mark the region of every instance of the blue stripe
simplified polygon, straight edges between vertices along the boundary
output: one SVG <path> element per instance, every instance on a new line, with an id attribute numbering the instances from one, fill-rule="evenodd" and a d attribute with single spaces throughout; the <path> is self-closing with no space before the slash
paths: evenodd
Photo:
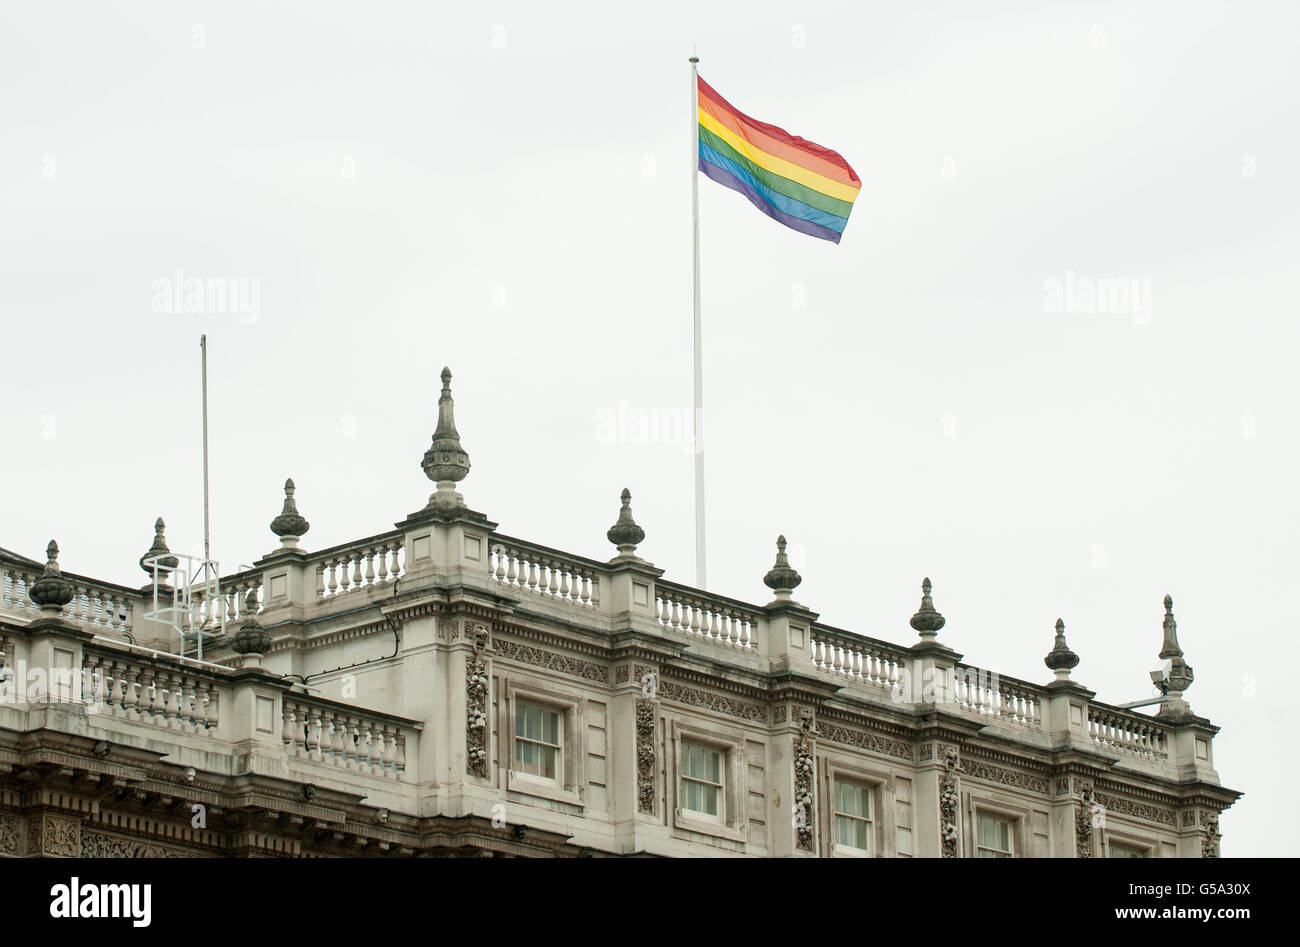
<path id="1" fill-rule="evenodd" d="M 808 221 L 782 213 L 766 202 L 745 183 L 738 180 L 727 171 L 699 158 L 699 170 L 712 180 L 747 197 L 755 206 L 768 216 L 793 230 L 839 244 L 841 237 L 840 233 Z"/>
<path id="2" fill-rule="evenodd" d="M 809 206 L 801 201 L 779 193 L 763 185 L 750 171 L 731 159 L 724 157 L 701 140 L 700 147 L 701 159 L 726 171 L 734 178 L 744 184 L 764 201 L 785 215 L 817 224 L 836 233 L 842 233 L 847 220 Z M 746 193 L 753 202 L 754 197 Z"/>

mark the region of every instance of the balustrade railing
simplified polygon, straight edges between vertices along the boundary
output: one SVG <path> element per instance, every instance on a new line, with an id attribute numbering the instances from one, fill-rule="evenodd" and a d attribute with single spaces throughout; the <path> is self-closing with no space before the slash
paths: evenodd
<path id="1" fill-rule="evenodd" d="M 148 657 L 87 645 L 83 655 L 82 699 L 88 712 L 188 733 L 209 733 L 218 730 L 223 700 L 221 694 L 226 685 L 210 671 L 173 655 L 157 661 Z"/>
<path id="2" fill-rule="evenodd" d="M 285 695 L 282 699 L 282 738 L 289 756 L 325 765 L 401 780 L 406 778 L 408 734 L 413 737 L 416 731 L 410 723 L 323 700 L 299 695 Z"/>
<path id="3" fill-rule="evenodd" d="M 1168 739 L 1166 730 L 1144 715 L 1106 707 L 1090 703 L 1087 716 L 1089 735 L 1095 744 L 1114 751 L 1152 760 L 1166 759 L 1168 755 Z"/>
<path id="4" fill-rule="evenodd" d="M 655 585 L 656 601 L 656 618 L 663 627 L 679 633 L 703 637 L 734 647 L 750 649 L 758 646 L 761 614 L 758 610 L 737 602 L 709 595 L 684 587 L 660 581 Z"/>
<path id="5" fill-rule="evenodd" d="M 999 675 L 976 667 L 958 666 L 953 673 L 953 701 L 966 710 L 984 716 L 992 717 L 1000 723 L 1034 729 L 1041 729 L 1043 693 L 1036 685 Z"/>
<path id="6" fill-rule="evenodd" d="M 601 564 L 494 534 L 490 539 L 489 576 L 498 583 L 514 590 L 525 591 L 562 603 L 582 608 L 599 608 Z"/>
<path id="7" fill-rule="evenodd" d="M 133 626 L 134 599 L 139 593 L 65 572 L 62 577 L 73 584 L 74 597 L 62 610 L 62 618 L 101 629 L 106 629 L 119 633 L 129 632 Z M 0 609 L 15 614 L 37 615 L 41 609 L 28 597 L 28 590 L 41 574 L 44 567 L 6 561 L 0 564 Z"/>
<path id="8" fill-rule="evenodd" d="M 909 658 L 906 650 L 886 643 L 825 626 L 812 626 L 809 636 L 809 660 L 820 670 L 839 675 L 855 681 L 881 686 L 892 691 L 903 680 Z"/>
<path id="9" fill-rule="evenodd" d="M 405 575 L 406 567 L 403 536 L 399 531 L 373 537 L 313 554 L 309 560 L 315 563 L 315 597 L 318 601 L 391 583 Z"/>

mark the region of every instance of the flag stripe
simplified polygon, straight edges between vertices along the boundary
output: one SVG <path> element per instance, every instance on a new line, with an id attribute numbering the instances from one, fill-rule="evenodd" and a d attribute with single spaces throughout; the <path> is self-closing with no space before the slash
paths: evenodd
<path id="1" fill-rule="evenodd" d="M 844 229 L 847 219 L 814 208 L 798 200 L 775 191 L 763 184 L 750 172 L 737 162 L 720 154 L 701 140 L 700 147 L 700 157 L 702 162 L 719 168 L 744 185 L 744 189 L 736 187 L 764 210 L 767 204 L 784 215 L 813 223 L 838 234 Z"/>
<path id="2" fill-rule="evenodd" d="M 729 144 L 704 127 L 700 128 L 700 140 L 720 155 L 737 163 L 750 172 L 756 180 L 772 190 L 797 200 L 811 207 L 847 220 L 852 207 L 851 203 L 825 194 L 763 168 L 741 155 Z"/>
<path id="3" fill-rule="evenodd" d="M 851 203 L 856 197 L 860 188 L 831 180 L 823 175 L 782 158 L 763 151 L 716 121 L 708 112 L 700 108 L 699 123 L 702 129 L 706 129 L 725 141 L 740 154 L 762 168 L 830 196 Z"/>
<path id="4" fill-rule="evenodd" d="M 748 185 L 723 168 L 710 163 L 701 155 L 699 162 L 699 169 L 712 180 L 724 186 L 742 193 L 758 208 L 770 217 L 790 228 L 806 234 L 831 241 L 838 244 L 841 238 L 841 233 L 804 219 L 781 212 L 765 200 Z"/>
<path id="5" fill-rule="evenodd" d="M 698 79 L 698 100 L 700 109 L 709 113 L 718 123 L 763 152 L 804 167 L 829 179 L 856 188 L 860 187 L 858 176 L 843 158 L 837 153 L 797 136 L 793 136 L 778 127 L 761 122 L 746 115 L 727 102 L 703 80 Z"/>

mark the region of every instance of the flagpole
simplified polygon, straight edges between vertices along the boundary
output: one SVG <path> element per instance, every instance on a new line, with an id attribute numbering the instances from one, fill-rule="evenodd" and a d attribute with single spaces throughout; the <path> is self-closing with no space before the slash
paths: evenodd
<path id="1" fill-rule="evenodd" d="M 689 58 L 691 74 L 691 126 L 694 130 L 691 159 L 693 262 L 693 364 L 695 484 L 695 551 L 697 588 L 704 589 L 706 584 L 705 508 L 702 376 L 699 227 L 698 181 L 699 143 L 697 56 Z"/>
<path id="2" fill-rule="evenodd" d="M 209 473 L 208 452 L 208 416 L 206 335 L 202 333 L 200 342 L 201 354 L 203 478 L 204 524 L 204 550 L 203 577 L 205 591 L 209 584 L 210 558 Z M 201 661 L 203 654 L 203 639 L 204 629 L 200 627 L 196 635 L 197 656 Z M 182 653 L 184 649 L 182 641 Z"/>

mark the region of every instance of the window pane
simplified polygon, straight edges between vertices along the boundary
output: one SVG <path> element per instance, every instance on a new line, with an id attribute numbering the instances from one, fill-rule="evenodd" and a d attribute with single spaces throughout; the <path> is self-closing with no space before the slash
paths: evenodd
<path id="1" fill-rule="evenodd" d="M 991 815 L 980 813 L 977 820 L 977 847 L 992 851 L 979 851 L 980 857 L 1009 857 L 1011 849 L 1011 825 L 1009 821 Z"/>
<path id="2" fill-rule="evenodd" d="M 857 816 L 863 818 L 871 818 L 871 793 L 868 787 L 845 780 L 835 780 L 835 809 L 838 813 Z"/>
<path id="3" fill-rule="evenodd" d="M 559 745 L 559 715 L 555 712 L 548 712 L 545 716 L 545 726 L 543 736 L 543 741 L 555 745 Z"/>
<path id="4" fill-rule="evenodd" d="M 706 751 L 707 766 L 706 769 L 706 777 L 710 782 L 717 783 L 721 783 L 721 754 L 716 751 Z"/>

